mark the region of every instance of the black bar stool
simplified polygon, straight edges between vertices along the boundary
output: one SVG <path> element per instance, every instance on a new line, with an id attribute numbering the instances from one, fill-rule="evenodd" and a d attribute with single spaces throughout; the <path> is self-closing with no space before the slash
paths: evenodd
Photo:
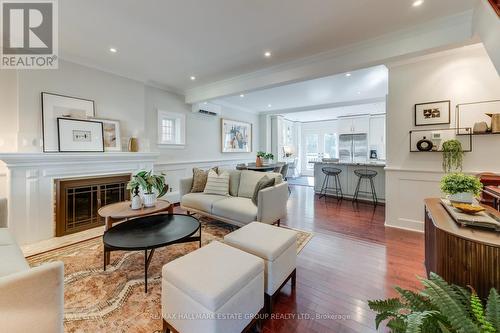
<path id="1" fill-rule="evenodd" d="M 339 176 L 342 171 L 341 169 L 330 167 L 323 167 L 321 171 L 325 174 L 325 178 L 322 185 L 319 198 L 323 197 L 324 195 L 326 201 L 327 191 L 328 190 L 332 190 L 332 192 L 334 192 L 337 199 L 342 200 L 343 198 L 343 194 L 341 186 L 341 184 Z M 335 187 L 329 187 L 330 179 L 330 177 L 334 177 L 335 185 Z"/>
<path id="2" fill-rule="evenodd" d="M 353 199 L 353 201 L 358 201 L 358 196 L 360 192 L 363 193 L 371 194 L 374 202 L 375 206 L 378 204 L 378 200 L 373 180 L 377 175 L 378 174 L 376 171 L 368 169 L 358 169 L 353 171 L 358 176 L 358 180 L 355 192 Z M 360 187 L 362 179 L 365 179 L 369 180 L 370 184 L 371 190 L 370 192 L 364 191 L 360 191 Z"/>

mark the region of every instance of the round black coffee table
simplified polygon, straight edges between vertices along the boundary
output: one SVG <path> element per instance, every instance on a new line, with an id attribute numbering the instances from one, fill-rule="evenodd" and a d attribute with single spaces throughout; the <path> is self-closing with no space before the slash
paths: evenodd
<path id="1" fill-rule="evenodd" d="M 145 251 L 145 291 L 147 294 L 147 271 L 153 255 L 156 248 L 164 247 L 169 245 L 197 241 L 198 241 L 201 248 L 201 226 L 199 220 L 189 215 L 175 214 L 163 214 L 159 215 L 153 215 L 130 220 L 114 226 L 105 232 L 103 236 L 104 250 L 104 271 L 109 263 L 107 254 L 112 251 L 120 250 L 123 251 Z M 194 235 L 199 231 L 199 235 Z"/>

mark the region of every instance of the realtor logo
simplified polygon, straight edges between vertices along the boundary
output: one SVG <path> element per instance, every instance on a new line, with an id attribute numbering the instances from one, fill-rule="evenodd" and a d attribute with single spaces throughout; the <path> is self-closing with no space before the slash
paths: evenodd
<path id="1" fill-rule="evenodd" d="M 54 69 L 58 67 L 57 28 L 57 4 L 56 0 L 33 0 L 29 1 L 11 0 L 0 0 L 1 33 L 1 58 L 0 67 L 6 69 L 6 68 L 17 69 Z"/>

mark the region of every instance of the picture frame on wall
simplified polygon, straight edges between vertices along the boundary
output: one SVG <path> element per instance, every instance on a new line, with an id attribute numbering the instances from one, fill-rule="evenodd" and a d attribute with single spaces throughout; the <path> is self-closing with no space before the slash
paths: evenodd
<path id="1" fill-rule="evenodd" d="M 222 153 L 247 153 L 252 152 L 252 124 L 247 122 L 232 120 L 221 118 L 221 129 Z"/>
<path id="2" fill-rule="evenodd" d="M 451 101 L 446 100 L 444 101 L 431 102 L 425 103 L 415 104 L 414 113 L 415 111 L 415 126 L 442 125 L 450 124 L 451 116 Z"/>
<path id="3" fill-rule="evenodd" d="M 53 93 L 43 92 L 41 94 L 42 118 L 42 127 L 43 149 L 44 152 L 59 152 L 58 131 L 58 118 L 66 118 L 85 119 L 95 117 L 95 102 L 92 100 L 68 96 Z"/>
<path id="4" fill-rule="evenodd" d="M 61 152 L 104 152 L 104 146 L 103 123 L 99 121 L 57 117 L 58 141 L 58 150 Z"/>
<path id="5" fill-rule="evenodd" d="M 98 121 L 103 123 L 103 128 L 104 150 L 107 152 L 117 152 L 122 151 L 121 139 L 120 130 L 120 121 L 116 120 L 107 119 L 93 118 L 92 121 Z"/>

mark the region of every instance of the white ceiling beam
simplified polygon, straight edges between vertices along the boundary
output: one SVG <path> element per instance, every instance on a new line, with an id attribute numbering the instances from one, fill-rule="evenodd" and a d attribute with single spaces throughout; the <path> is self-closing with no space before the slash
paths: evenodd
<path id="1" fill-rule="evenodd" d="M 305 80 L 337 74 L 426 54 L 476 42 L 473 38 L 472 31 L 472 24 L 473 10 L 443 18 L 356 44 L 322 53 L 317 55 L 271 67 L 266 69 L 197 87 L 185 91 L 185 101 L 190 104 L 262 89 Z"/>

